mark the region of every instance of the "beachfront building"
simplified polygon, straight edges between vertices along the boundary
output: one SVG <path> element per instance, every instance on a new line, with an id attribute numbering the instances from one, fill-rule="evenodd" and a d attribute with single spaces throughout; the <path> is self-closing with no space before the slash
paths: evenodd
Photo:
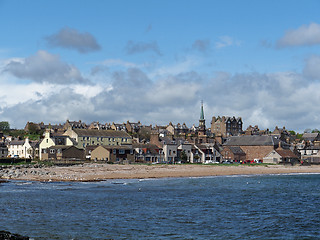
<path id="1" fill-rule="evenodd" d="M 236 146 L 225 146 L 221 152 L 222 158 L 225 161 L 230 161 L 240 163 L 244 162 L 246 160 L 246 156 L 245 152 L 240 148 L 242 147 Z"/>
<path id="2" fill-rule="evenodd" d="M 112 146 L 108 145 L 110 146 L 97 146 L 91 153 L 91 160 L 98 161 L 103 161 L 117 163 L 129 163 L 134 161 L 134 152 L 132 146 L 132 145 Z"/>
<path id="3" fill-rule="evenodd" d="M 40 160 L 44 160 L 43 154 L 46 154 L 48 150 L 47 149 L 53 146 L 60 145 L 67 146 L 71 146 L 75 145 L 75 143 L 69 136 L 57 134 L 58 133 L 52 133 L 50 129 L 47 129 L 45 133 L 45 135 L 44 139 L 40 142 L 39 147 L 39 154 Z"/>
<path id="4" fill-rule="evenodd" d="M 184 143 L 179 144 L 177 148 L 178 154 L 178 161 L 182 163 L 188 163 L 192 162 L 192 144 L 184 142 Z"/>
<path id="5" fill-rule="evenodd" d="M 87 129 L 74 129 L 68 128 L 64 134 L 64 135 L 69 137 L 75 142 L 75 146 L 79 148 L 80 149 L 85 149 L 87 145 L 88 146 L 93 145 L 112 146 L 131 145 L 132 143 L 132 137 L 124 131 L 107 130 Z"/>
<path id="6" fill-rule="evenodd" d="M 273 150 L 263 158 L 263 162 L 266 163 L 276 164 L 281 163 L 298 163 L 299 161 L 299 157 L 289 149 L 283 149 L 279 147 L 278 149 Z"/>
<path id="7" fill-rule="evenodd" d="M 24 153 L 23 144 L 24 144 L 24 140 L 12 140 L 8 145 L 8 157 L 14 157 L 18 158 L 20 157 L 21 159 Z"/>
<path id="8" fill-rule="evenodd" d="M 279 143 L 281 143 L 281 141 L 277 138 L 272 136 L 262 135 L 264 136 L 254 135 L 243 135 L 241 136 L 237 136 L 231 137 L 222 145 L 225 147 L 234 147 L 236 146 L 241 148 L 242 150 L 246 155 L 246 160 L 252 161 L 255 160 L 261 160 L 268 154 L 273 150 L 279 147 Z"/>
<path id="9" fill-rule="evenodd" d="M 192 150 L 191 162 L 196 163 L 213 163 L 220 162 L 221 160 L 221 155 L 219 149 L 217 145 L 213 143 L 204 143 L 200 144 L 194 144 Z"/>
<path id="10" fill-rule="evenodd" d="M 56 160 L 54 161 L 61 160 L 84 160 L 84 151 L 83 149 L 79 149 L 74 146 L 58 145 L 48 147 L 44 153 L 42 153 L 42 159 L 49 160 Z"/>
<path id="11" fill-rule="evenodd" d="M 174 143 L 164 143 L 163 146 L 163 154 L 164 162 L 169 163 L 175 163 L 178 159 L 178 145 Z"/>
<path id="12" fill-rule="evenodd" d="M 155 163 L 159 163 L 160 161 L 161 154 L 161 149 L 155 145 L 154 144 L 146 143 L 148 144 L 137 143 L 133 143 L 132 147 L 133 146 L 135 158 L 135 162 Z"/>
<path id="13" fill-rule="evenodd" d="M 12 140 L 8 145 L 8 157 L 25 158 L 30 159 L 36 157 L 37 157 L 38 153 L 37 144 L 39 144 L 35 141 L 29 141 L 28 137 L 24 140 Z"/>
<path id="14" fill-rule="evenodd" d="M 305 146 L 301 149 L 298 149 L 299 154 L 300 152 L 301 158 L 302 160 L 307 162 L 312 163 L 320 164 L 320 146 L 307 145 L 309 146 Z"/>

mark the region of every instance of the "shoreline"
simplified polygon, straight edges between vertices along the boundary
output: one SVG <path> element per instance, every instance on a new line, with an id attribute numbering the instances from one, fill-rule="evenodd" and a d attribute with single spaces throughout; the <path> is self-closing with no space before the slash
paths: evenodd
<path id="1" fill-rule="evenodd" d="M 141 179 L 164 178 L 197 177 L 222 176 L 243 175 L 260 175 L 283 174 L 320 174 L 320 165 L 303 166 L 271 165 L 133 165 L 125 165 L 90 163 L 86 164 L 65 167 L 51 166 L 53 167 L 17 166 L 13 166 L 4 168 L 0 168 L 0 182 L 4 180 L 19 180 L 32 181 L 55 182 L 75 182 L 73 181 L 82 182 L 101 181 L 113 179 Z"/>

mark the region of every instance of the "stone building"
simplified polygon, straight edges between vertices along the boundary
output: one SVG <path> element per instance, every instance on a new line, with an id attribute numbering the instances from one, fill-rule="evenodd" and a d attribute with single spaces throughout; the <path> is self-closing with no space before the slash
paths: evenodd
<path id="1" fill-rule="evenodd" d="M 125 163 L 125 162 L 129 163 L 134 161 L 134 151 L 132 147 L 132 145 L 112 146 L 108 145 L 110 146 L 97 146 L 91 153 L 91 160 L 104 161 L 108 162 L 121 163 Z"/>
<path id="2" fill-rule="evenodd" d="M 97 145 L 110 146 L 114 145 L 118 146 L 123 145 L 131 145 L 132 143 L 132 138 L 129 134 L 124 131 L 107 130 L 103 130 L 91 129 L 92 130 L 84 129 L 73 129 L 69 128 L 63 135 L 68 136 L 75 142 L 75 146 L 79 148 L 80 149 L 85 149 L 86 146 L 93 145 Z"/>
<path id="3" fill-rule="evenodd" d="M 235 118 L 237 117 L 228 117 L 224 116 L 220 117 L 221 116 L 215 117 L 216 116 L 212 117 L 211 126 L 211 132 L 216 136 L 220 136 L 224 138 L 231 136 L 236 136 L 240 135 L 243 131 L 242 129 L 243 123 L 241 117 Z"/>
<path id="4" fill-rule="evenodd" d="M 268 154 L 273 150 L 278 148 L 280 140 L 275 137 L 271 136 L 263 135 L 264 136 L 254 135 L 244 135 L 242 136 L 237 136 L 231 137 L 222 145 L 225 147 L 232 147 L 236 146 L 241 148 L 242 150 L 246 155 L 246 160 L 250 160 L 251 161 L 255 159 L 257 159 L 261 160 Z"/>
<path id="5" fill-rule="evenodd" d="M 222 151 L 221 154 L 222 155 L 224 160 L 226 160 L 240 163 L 246 160 L 246 156 L 245 152 L 240 148 L 242 147 L 236 146 L 225 146 Z"/>

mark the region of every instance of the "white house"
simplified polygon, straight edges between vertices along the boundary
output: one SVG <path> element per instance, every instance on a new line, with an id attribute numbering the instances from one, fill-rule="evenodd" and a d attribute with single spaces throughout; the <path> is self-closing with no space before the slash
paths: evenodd
<path id="1" fill-rule="evenodd" d="M 221 155 L 219 151 L 219 150 L 215 144 L 208 143 L 205 143 L 201 144 L 195 144 L 193 149 L 192 156 L 192 162 L 206 163 L 209 162 L 220 162 L 221 160 Z"/>
<path id="2" fill-rule="evenodd" d="M 170 144 L 163 144 L 163 151 L 164 161 L 168 163 L 174 163 L 177 159 L 178 148 L 177 144 L 173 144 L 169 143 Z"/>
<path id="3" fill-rule="evenodd" d="M 32 141 L 31 143 L 27 137 L 25 140 L 15 140 L 11 141 L 8 145 L 8 156 L 11 157 L 28 158 L 32 158 L 33 156 L 33 152 L 35 151 L 34 147 L 35 145 Z"/>

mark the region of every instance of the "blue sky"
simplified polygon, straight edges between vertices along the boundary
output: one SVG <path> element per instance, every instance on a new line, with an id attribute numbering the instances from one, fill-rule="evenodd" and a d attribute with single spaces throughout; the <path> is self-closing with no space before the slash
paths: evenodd
<path id="1" fill-rule="evenodd" d="M 189 127 L 198 123 L 200 111 L 200 101 L 204 100 L 205 116 L 209 128 L 212 116 L 220 115 L 243 117 L 244 126 L 258 125 L 261 129 L 279 127 L 300 131 L 309 128 L 320 128 L 320 108 L 317 103 L 320 98 L 320 29 L 320 1 L 141 1 L 9 1 L 0 0 L 0 121 L 9 121 L 12 127 L 22 128 L 27 121 L 61 123 L 67 119 L 74 120 L 109 122 L 141 121 L 146 124 L 186 123 Z"/>

